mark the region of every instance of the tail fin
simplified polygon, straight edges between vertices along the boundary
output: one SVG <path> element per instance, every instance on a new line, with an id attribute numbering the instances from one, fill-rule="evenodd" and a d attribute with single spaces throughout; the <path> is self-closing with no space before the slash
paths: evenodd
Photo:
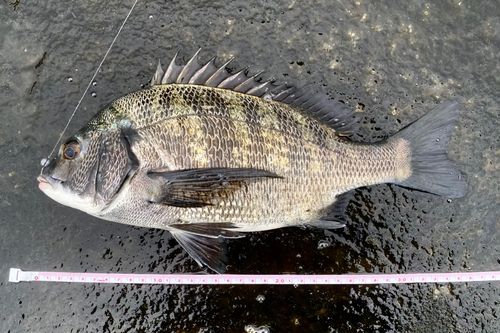
<path id="1" fill-rule="evenodd" d="M 462 197 L 466 194 L 467 184 L 464 178 L 458 170 L 453 162 L 448 159 L 446 152 L 451 137 L 455 129 L 459 114 L 460 106 L 457 101 L 452 100 L 441 104 L 431 111 L 397 133 L 387 141 L 395 140 L 402 138 L 409 143 L 411 154 L 411 164 L 412 172 L 411 177 L 397 184 L 452 198 Z"/>

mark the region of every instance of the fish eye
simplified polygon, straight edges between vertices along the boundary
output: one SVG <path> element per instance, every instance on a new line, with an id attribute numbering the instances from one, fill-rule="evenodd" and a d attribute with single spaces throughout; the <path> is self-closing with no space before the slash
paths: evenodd
<path id="1" fill-rule="evenodd" d="M 69 141 L 63 146 L 63 150 L 62 148 L 64 158 L 68 160 L 71 160 L 78 156 L 78 155 L 80 151 L 80 146 L 78 142 L 74 141 Z"/>

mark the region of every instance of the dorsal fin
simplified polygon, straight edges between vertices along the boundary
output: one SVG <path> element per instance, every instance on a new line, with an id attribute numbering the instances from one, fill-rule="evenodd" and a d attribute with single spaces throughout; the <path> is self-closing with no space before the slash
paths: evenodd
<path id="1" fill-rule="evenodd" d="M 183 84 L 193 84 L 230 90 L 266 99 L 270 99 L 297 107 L 306 111 L 317 120 L 330 126 L 341 136 L 349 136 L 355 133 L 359 126 L 359 121 L 354 112 L 338 102 L 329 99 L 326 94 L 312 94 L 303 89 L 298 89 L 285 83 L 275 84 L 274 78 L 263 82 L 258 77 L 262 72 L 252 75 L 248 75 L 248 67 L 232 74 L 225 67 L 233 60 L 231 59 L 219 68 L 215 64 L 215 57 L 202 66 L 198 61 L 199 49 L 185 66 L 176 65 L 177 52 L 165 72 L 159 63 L 150 85 Z"/>
<path id="2" fill-rule="evenodd" d="M 175 82 L 179 84 L 184 84 L 189 82 L 190 80 L 202 67 L 199 63 L 197 59 L 198 59 L 198 54 L 200 53 L 201 49 L 199 49 L 183 68 L 179 74 L 177 79 Z"/>

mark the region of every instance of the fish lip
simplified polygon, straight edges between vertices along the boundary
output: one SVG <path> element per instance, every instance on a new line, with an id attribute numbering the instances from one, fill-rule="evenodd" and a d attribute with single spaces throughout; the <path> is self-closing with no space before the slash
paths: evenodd
<path id="1" fill-rule="evenodd" d="M 37 178 L 37 180 L 41 183 L 45 183 L 50 184 L 48 180 L 47 182 L 47 178 L 44 178 L 46 177 L 40 174 Z"/>
<path id="2" fill-rule="evenodd" d="M 40 190 L 44 191 L 45 189 L 52 188 L 60 181 L 50 176 L 40 174 L 37 178 L 39 185 Z"/>

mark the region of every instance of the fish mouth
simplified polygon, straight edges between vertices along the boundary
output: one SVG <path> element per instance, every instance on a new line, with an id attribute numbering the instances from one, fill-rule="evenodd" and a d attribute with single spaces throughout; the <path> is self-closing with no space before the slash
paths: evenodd
<path id="1" fill-rule="evenodd" d="M 43 191 L 54 188 L 53 187 L 53 184 L 49 181 L 54 179 L 49 179 L 52 178 L 53 177 L 46 178 L 45 176 L 41 175 L 40 174 L 37 178 L 37 179 L 39 182 L 39 188 L 42 192 Z"/>

